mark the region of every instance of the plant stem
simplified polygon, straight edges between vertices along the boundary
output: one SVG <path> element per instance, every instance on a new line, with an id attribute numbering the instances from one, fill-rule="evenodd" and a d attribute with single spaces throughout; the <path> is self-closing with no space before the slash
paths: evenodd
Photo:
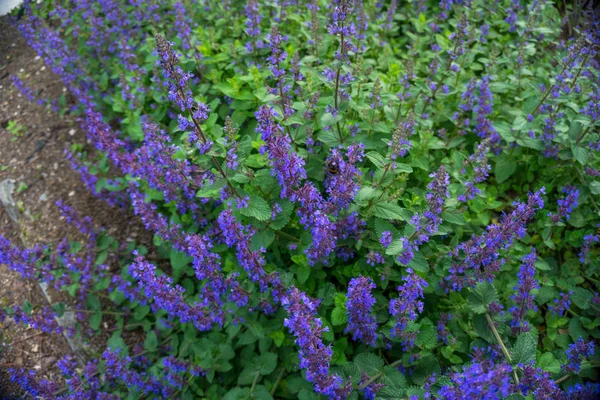
<path id="1" fill-rule="evenodd" d="M 487 311 L 485 314 L 488 324 L 500 346 L 504 355 L 509 363 L 512 364 L 512 360 L 510 355 L 498 332 L 492 319 Z M 520 383 L 515 369 L 513 369 L 513 374 L 516 385 L 518 386 Z"/>
<path id="2" fill-rule="evenodd" d="M 555 381 L 555 385 L 556 383 L 557 385 L 567 380 L 570 376 L 569 374 L 566 375 L 560 378 Z"/>
<path id="3" fill-rule="evenodd" d="M 365 388 L 374 382 L 378 379 L 383 375 L 383 372 L 379 372 L 362 385 L 359 386 L 358 389 L 363 389 Z M 394 367 L 402 363 L 402 360 L 398 360 L 388 366 L 393 367 Z"/>
<path id="4" fill-rule="evenodd" d="M 252 398 L 253 393 L 257 384 L 258 380 L 260 376 L 260 372 L 259 370 L 256 374 L 251 386 L 249 396 L 249 398 Z"/>
<path id="5" fill-rule="evenodd" d="M 286 370 L 287 369 L 283 368 L 282 369 L 275 382 L 270 392 L 270 396 L 274 396 L 275 393 L 277 388 L 281 381 Z"/>

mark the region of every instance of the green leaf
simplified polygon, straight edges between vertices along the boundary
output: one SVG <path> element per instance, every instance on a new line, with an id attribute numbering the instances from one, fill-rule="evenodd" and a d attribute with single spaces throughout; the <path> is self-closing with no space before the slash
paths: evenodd
<path id="1" fill-rule="evenodd" d="M 276 215 L 274 220 L 271 222 L 270 227 L 274 230 L 279 230 L 285 227 L 288 223 L 294 207 L 290 201 L 286 200 L 277 201 L 281 208 L 282 211 Z"/>
<path id="2" fill-rule="evenodd" d="M 515 344 L 511 350 L 511 356 L 513 364 L 529 364 L 530 362 L 535 360 L 537 344 L 536 340 L 531 333 L 524 333 L 519 335 Z"/>
<path id="3" fill-rule="evenodd" d="M 300 266 L 300 265 L 296 267 L 296 271 L 295 271 L 297 279 L 301 284 L 303 284 L 307 281 L 310 276 L 311 272 L 311 268 L 308 266 Z"/>
<path id="4" fill-rule="evenodd" d="M 393 240 L 390 244 L 386 249 L 385 253 L 388 255 L 392 255 L 392 256 L 400 254 L 403 250 L 404 249 L 403 244 L 401 238 L 400 238 Z"/>
<path id="5" fill-rule="evenodd" d="M 181 276 L 186 266 L 191 262 L 192 258 L 186 254 L 182 252 L 176 250 L 171 248 L 170 255 L 170 259 L 173 270 L 176 276 Z"/>
<path id="6" fill-rule="evenodd" d="M 91 315 L 89 319 L 89 323 L 91 328 L 94 330 L 99 330 L 101 324 L 102 318 L 102 313 L 101 311 L 97 311 Z"/>
<path id="7" fill-rule="evenodd" d="M 378 381 L 378 383 L 381 383 L 387 386 L 392 386 L 398 388 L 402 388 L 406 387 L 407 382 L 405 376 L 399 371 L 395 368 L 390 366 L 385 366 L 382 372 L 381 378 Z"/>
<path id="8" fill-rule="evenodd" d="M 335 326 L 343 325 L 347 323 L 347 313 L 345 307 L 340 307 L 336 306 L 332 311 L 331 318 L 331 323 Z"/>
<path id="9" fill-rule="evenodd" d="M 383 359 L 376 355 L 372 353 L 361 353 L 355 357 L 353 362 L 361 369 L 359 370 L 366 372 L 370 376 L 377 374 L 384 365 Z"/>
<path id="10" fill-rule="evenodd" d="M 586 289 L 577 287 L 572 290 L 573 294 L 571 295 L 571 299 L 575 305 L 580 308 L 585 310 L 590 308 L 593 297 L 593 293 Z"/>
<path id="11" fill-rule="evenodd" d="M 247 400 L 250 394 L 250 388 L 241 388 L 237 387 L 228 391 L 223 398 L 223 400 Z"/>
<path id="12" fill-rule="evenodd" d="M 374 205 L 374 215 L 381 218 L 385 219 L 398 220 L 406 221 L 410 219 L 410 213 L 407 209 L 402 208 L 396 204 L 389 202 L 382 202 Z"/>
<path id="13" fill-rule="evenodd" d="M 380 169 L 384 168 L 385 162 L 384 158 L 379 153 L 374 151 L 371 151 L 365 154 L 368 159 L 379 169 Z"/>
<path id="14" fill-rule="evenodd" d="M 538 360 L 537 365 L 543 370 L 547 372 L 554 373 L 559 373 L 561 370 L 561 366 L 559 361 L 555 357 L 552 353 L 548 352 L 542 354 Z"/>
<path id="15" fill-rule="evenodd" d="M 414 256 L 410 262 L 409 261 L 408 267 L 412 268 L 414 271 L 423 273 L 427 273 L 429 270 L 429 265 L 427 261 L 423 255 L 420 251 L 415 251 Z"/>
<path id="16" fill-rule="evenodd" d="M 262 248 L 267 249 L 273 242 L 275 238 L 275 232 L 271 229 L 264 229 L 258 231 L 252 236 L 250 246 L 250 250 L 254 251 L 258 251 Z"/>
<path id="17" fill-rule="evenodd" d="M 583 166 L 584 166 L 588 163 L 589 159 L 589 152 L 584 148 L 580 147 L 575 144 L 573 144 L 571 148 L 571 149 L 573 153 L 573 157 Z"/>
<path id="18" fill-rule="evenodd" d="M 509 159 L 503 158 L 499 158 L 496 163 L 495 168 L 495 175 L 497 183 L 501 183 L 505 181 L 516 171 L 517 165 L 515 161 Z"/>
<path id="19" fill-rule="evenodd" d="M 258 358 L 256 363 L 259 369 L 261 375 L 269 375 L 276 369 L 278 357 L 276 353 L 267 352 L 262 354 Z"/>
<path id="20" fill-rule="evenodd" d="M 151 330 L 147 332 L 145 341 L 144 342 L 144 349 L 147 350 L 151 350 L 149 351 L 155 350 L 158 346 L 158 341 L 157 336 L 154 330 Z"/>
<path id="21" fill-rule="evenodd" d="M 248 203 L 248 207 L 239 209 L 241 214 L 249 217 L 253 217 L 259 220 L 264 221 L 271 219 L 271 210 L 267 202 L 261 197 L 256 195 L 251 195 Z"/>
<path id="22" fill-rule="evenodd" d="M 493 302 L 498 300 L 498 296 L 497 292 L 495 288 L 491 283 L 487 282 L 479 282 L 474 289 L 471 290 L 468 296 L 468 301 L 473 311 L 478 314 L 482 314 L 488 311 L 488 306 Z"/>
<path id="23" fill-rule="evenodd" d="M 114 350 L 120 349 L 121 350 L 125 350 L 125 354 L 127 351 L 127 346 L 121 336 L 121 330 L 116 330 L 106 344 L 109 349 Z"/>
<path id="24" fill-rule="evenodd" d="M 457 212 L 444 211 L 441 215 L 443 220 L 450 223 L 458 225 L 465 225 L 466 221 L 464 217 L 464 214 Z"/>
<path id="25" fill-rule="evenodd" d="M 589 336 L 587 331 L 582 326 L 580 318 L 576 317 L 574 317 L 569 321 L 569 325 L 568 330 L 569 330 L 569 334 L 573 341 L 576 341 L 580 338 L 584 338 L 582 339 L 587 340 L 588 336 Z"/>
<path id="26" fill-rule="evenodd" d="M 136 321 L 140 321 L 149 313 L 150 309 L 150 307 L 146 305 L 141 305 L 136 307 L 134 312 L 133 313 L 133 317 Z"/>
<path id="27" fill-rule="evenodd" d="M 248 366 L 244 368 L 238 377 L 237 381 L 238 385 L 249 385 L 253 382 L 257 375 L 260 375 L 260 367 L 259 367 L 255 364 Z"/>
<path id="28" fill-rule="evenodd" d="M 394 172 L 399 173 L 412 173 L 413 171 L 412 167 L 410 165 L 402 163 L 397 163 Z"/>

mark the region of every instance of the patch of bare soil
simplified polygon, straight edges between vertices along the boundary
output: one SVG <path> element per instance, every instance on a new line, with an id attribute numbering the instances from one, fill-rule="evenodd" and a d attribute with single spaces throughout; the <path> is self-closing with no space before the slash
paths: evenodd
<path id="1" fill-rule="evenodd" d="M 0 233 L 17 245 L 55 244 L 65 237 L 74 240 L 82 239 L 82 235 L 61 216 L 55 202 L 60 199 L 83 215 L 90 215 L 96 224 L 104 227 L 122 242 L 129 240 L 151 244 L 151 237 L 131 212 L 113 208 L 87 191 L 80 178 L 65 158 L 64 151 L 74 143 L 85 143 L 85 136 L 74 117 L 67 115 L 60 117 L 45 107 L 30 102 L 13 84 L 10 76 L 17 75 L 42 98 L 57 99 L 65 90 L 60 80 L 28 46 L 23 38 L 7 17 L 0 17 L 0 183 L 10 178 L 15 184 L 14 198 L 20 213 L 17 224 L 10 218 L 7 211 L 0 206 Z M 40 333 L 32 328 L 8 321 L 0 324 L 0 399 L 19 398 L 9 380 L 6 370 L 23 368 L 35 370 L 40 378 L 55 380 L 59 374 L 55 362 L 71 351 L 64 337 Z M 37 283 L 29 280 L 24 280 L 19 274 L 0 264 L 0 306 L 22 305 L 27 300 L 35 306 L 44 306 L 48 303 Z"/>

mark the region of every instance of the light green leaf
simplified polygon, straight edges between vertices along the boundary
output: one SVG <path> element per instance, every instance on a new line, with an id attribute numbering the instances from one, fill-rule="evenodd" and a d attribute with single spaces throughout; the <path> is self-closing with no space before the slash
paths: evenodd
<path id="1" fill-rule="evenodd" d="M 361 353 L 355 357 L 354 362 L 360 369 L 362 371 L 366 372 L 370 376 L 377 374 L 384 365 L 383 359 L 376 355 L 372 353 Z"/>
<path id="2" fill-rule="evenodd" d="M 535 360 L 537 344 L 535 338 L 529 333 L 524 333 L 519 336 L 515 344 L 511 350 L 511 356 L 513 364 L 529 364 L 530 362 Z"/>
<path id="3" fill-rule="evenodd" d="M 495 175 L 497 183 L 501 183 L 505 181 L 516 171 L 517 165 L 515 161 L 509 159 L 501 158 L 497 160 L 495 167 Z"/>
<path id="4" fill-rule="evenodd" d="M 389 202 L 376 203 L 374 207 L 374 215 L 383 219 L 400 220 L 406 221 L 410 218 L 409 211 L 401 207 L 396 204 Z"/>
<path id="5" fill-rule="evenodd" d="M 271 210 L 267 202 L 261 197 L 256 195 L 251 195 L 248 203 L 248 207 L 239 209 L 241 214 L 249 217 L 253 217 L 259 220 L 264 221 L 271 219 Z"/>
<path id="6" fill-rule="evenodd" d="M 498 296 L 497 292 L 495 288 L 491 283 L 487 282 L 481 282 L 477 283 L 476 287 L 471 290 L 468 296 L 468 301 L 473 311 L 478 314 L 482 314 L 488 311 L 488 306 L 493 302 L 498 300 Z"/>

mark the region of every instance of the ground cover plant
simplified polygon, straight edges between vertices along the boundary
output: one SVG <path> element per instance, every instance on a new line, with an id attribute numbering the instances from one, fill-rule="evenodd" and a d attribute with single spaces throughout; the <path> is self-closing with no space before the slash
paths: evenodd
<path id="1" fill-rule="evenodd" d="M 115 207 L 131 207 L 154 235 L 154 243 L 121 244 L 61 203 L 65 216 L 90 238 L 88 242 L 22 249 L 0 237 L 0 260 L 27 277 L 42 280 L 72 298 L 46 309 L 29 304 L 0 312 L 0 318 L 13 318 L 49 332 L 61 332 L 54 317 L 73 311 L 79 324 L 70 334 L 83 337 L 111 332 L 105 349 L 91 354 L 86 364 L 68 357 L 58 362 L 65 382 L 36 381 L 33 371 L 13 371 L 13 377 L 33 398 L 68 399 L 208 398 L 243 399 L 299 398 L 466 399 L 592 399 L 600 393 L 594 341 L 600 338 L 599 254 L 600 134 L 599 18 L 591 8 L 571 15 L 572 7 L 547 1 L 262 1 L 76 0 L 27 2 L 14 21 L 31 46 L 62 79 L 69 92 L 60 99 L 41 99 L 16 75 L 13 83 L 32 99 L 56 111 L 76 114 L 95 152 L 78 145 L 67 155 L 89 189 Z M 143 342 L 126 341 L 129 330 L 143 334 Z"/>

